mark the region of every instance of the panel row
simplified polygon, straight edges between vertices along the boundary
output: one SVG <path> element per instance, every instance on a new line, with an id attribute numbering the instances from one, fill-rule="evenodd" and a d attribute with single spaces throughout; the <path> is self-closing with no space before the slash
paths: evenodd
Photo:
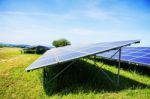
<path id="1" fill-rule="evenodd" d="M 135 62 L 133 63 L 141 64 L 145 65 L 150 66 L 150 47 L 126 47 L 128 48 L 124 48 L 122 49 L 121 58 L 122 61 Z M 115 51 L 110 51 L 105 53 L 99 54 L 96 55 L 98 56 L 108 58 L 109 58 L 118 50 L 113 50 Z M 119 55 L 118 53 L 111 59 L 118 59 Z"/>
<path id="2" fill-rule="evenodd" d="M 71 46 L 73 45 L 69 46 L 62 47 L 56 48 L 52 48 L 54 49 L 49 50 L 37 60 L 26 69 L 27 70 L 37 69 L 38 68 L 47 66 L 55 64 L 60 63 L 67 61 L 71 61 L 71 60 L 83 57 L 90 55 L 91 55 L 104 52 L 105 51 L 111 50 L 116 48 L 126 46 L 132 44 L 139 41 L 135 40 L 132 40 L 130 41 L 122 41 L 106 43 L 102 43 L 90 44 L 83 45 Z"/>

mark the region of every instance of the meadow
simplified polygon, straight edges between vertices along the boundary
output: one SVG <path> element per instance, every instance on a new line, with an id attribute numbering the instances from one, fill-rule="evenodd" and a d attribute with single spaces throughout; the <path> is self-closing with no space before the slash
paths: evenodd
<path id="1" fill-rule="evenodd" d="M 146 73 L 141 73 L 134 70 L 129 70 L 121 68 L 120 75 L 120 85 L 116 85 L 116 83 L 111 83 L 107 78 L 102 72 L 100 69 L 102 62 L 97 62 L 98 66 L 95 66 L 93 61 L 89 59 L 80 59 L 57 78 L 51 82 L 47 81 L 43 82 L 43 73 L 42 69 L 34 70 L 30 72 L 26 72 L 25 69 L 27 67 L 41 55 L 33 54 L 21 54 L 20 48 L 0 48 L 0 99 L 8 99 L 12 98 L 16 99 L 21 98 L 35 98 L 39 99 L 43 98 L 47 99 L 48 98 L 61 99 L 59 98 L 68 99 L 89 99 L 93 98 L 116 99 L 150 99 L 150 76 Z M 101 67 L 101 68 L 110 75 L 111 78 L 116 79 L 117 73 L 117 68 L 114 66 L 109 65 L 105 65 Z M 65 66 L 63 65 L 59 66 L 55 66 L 53 67 L 49 70 L 50 74 L 49 78 L 51 78 Z"/>

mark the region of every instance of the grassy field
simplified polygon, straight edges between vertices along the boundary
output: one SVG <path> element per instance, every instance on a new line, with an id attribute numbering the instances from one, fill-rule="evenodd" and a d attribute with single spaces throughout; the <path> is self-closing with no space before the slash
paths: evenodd
<path id="1" fill-rule="evenodd" d="M 60 98 L 79 99 L 79 98 L 83 99 L 100 98 L 113 99 L 117 98 L 122 99 L 150 99 L 150 77 L 146 74 L 141 74 L 134 71 L 134 70 L 130 71 L 121 69 L 120 74 L 120 84 L 118 87 L 117 85 L 112 83 L 104 76 L 99 67 L 102 63 L 98 62 L 99 66 L 95 66 L 92 60 L 81 60 L 72 66 L 67 70 L 59 77 L 51 83 L 43 84 L 43 80 L 42 69 L 37 70 L 29 72 L 24 71 L 26 70 L 24 69 L 41 55 L 31 54 L 21 54 L 19 48 L 0 48 L 0 99 L 19 98 L 53 98 L 55 99 Z M 110 66 L 106 65 L 101 68 L 106 72 L 115 80 L 117 69 L 115 66 Z M 53 69 L 51 70 L 55 69 L 57 68 L 51 68 Z"/>

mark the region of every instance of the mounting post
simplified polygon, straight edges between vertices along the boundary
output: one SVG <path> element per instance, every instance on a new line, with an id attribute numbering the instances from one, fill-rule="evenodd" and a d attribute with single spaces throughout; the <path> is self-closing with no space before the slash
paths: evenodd
<path id="1" fill-rule="evenodd" d="M 96 65 L 96 53 L 94 56 L 94 65 Z"/>
<path id="2" fill-rule="evenodd" d="M 43 78 L 45 81 L 48 75 L 47 71 L 46 73 L 46 68 L 44 68 L 43 71 Z"/>
<path id="3" fill-rule="evenodd" d="M 119 85 L 120 75 L 120 68 L 121 56 L 121 48 L 119 48 L 119 53 L 118 66 L 118 70 L 117 81 L 117 85 Z"/>
<path id="4" fill-rule="evenodd" d="M 109 58 L 107 59 L 111 59 L 118 53 L 119 53 L 118 66 L 117 80 L 117 85 L 119 85 L 119 81 L 120 77 L 119 79 L 120 75 L 119 77 L 120 73 L 120 69 L 121 55 L 121 48 L 123 47 L 118 48 L 118 50 Z M 100 68 L 100 69 L 107 78 L 113 83 L 114 83 L 116 82 L 112 79 L 111 78 L 104 70 Z M 95 59 L 96 59 L 96 55 L 94 55 L 94 63 L 97 67 L 98 66 Z M 102 67 L 104 64 L 104 63 L 100 66 Z"/>

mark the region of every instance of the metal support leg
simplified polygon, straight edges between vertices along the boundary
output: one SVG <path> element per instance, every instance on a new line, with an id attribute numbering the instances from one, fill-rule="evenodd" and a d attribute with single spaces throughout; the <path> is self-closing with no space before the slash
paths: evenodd
<path id="1" fill-rule="evenodd" d="M 94 55 L 94 65 L 96 65 L 96 55 Z"/>
<path id="2" fill-rule="evenodd" d="M 43 82 L 42 83 L 44 84 L 46 80 L 48 74 L 47 73 L 46 69 L 44 67 L 43 72 Z"/>
<path id="3" fill-rule="evenodd" d="M 118 66 L 118 70 L 117 79 L 117 83 L 119 86 L 119 77 L 120 71 L 120 67 L 121 53 L 121 48 L 118 49 L 120 50 L 118 50 L 109 58 L 107 59 L 112 59 L 119 51 L 119 59 L 118 62 L 119 60 Z M 113 83 L 114 83 L 116 82 L 112 79 L 110 77 L 107 73 L 100 68 L 100 69 L 107 78 Z M 97 67 L 98 65 L 96 63 L 96 59 L 95 61 L 96 56 L 95 54 L 94 59 L 94 63 Z M 101 65 L 101 66 L 102 67 L 104 64 Z"/>
<path id="4" fill-rule="evenodd" d="M 43 78 L 45 82 L 46 76 L 46 72 L 44 67 L 43 72 Z"/>
<path id="5" fill-rule="evenodd" d="M 118 66 L 118 70 L 117 81 L 117 85 L 119 85 L 120 73 L 120 67 L 121 55 L 121 47 L 119 50 L 119 55 Z"/>
<path id="6" fill-rule="evenodd" d="M 53 77 L 50 81 L 54 80 L 56 78 L 61 74 L 72 65 L 75 61 L 74 61 L 69 64 L 63 69 Z"/>

